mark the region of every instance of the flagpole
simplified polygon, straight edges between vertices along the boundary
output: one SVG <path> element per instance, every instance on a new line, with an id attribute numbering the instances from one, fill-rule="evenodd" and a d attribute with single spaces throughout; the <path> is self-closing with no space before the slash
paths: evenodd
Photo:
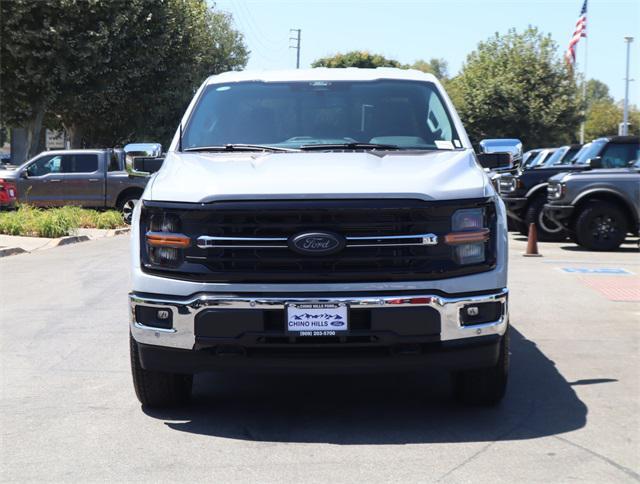
<path id="1" fill-rule="evenodd" d="M 588 33 L 587 29 L 588 23 L 585 24 L 584 53 L 585 51 L 584 57 L 583 80 L 582 92 L 583 106 L 583 118 L 580 129 L 580 145 L 585 143 L 584 135 L 585 137 L 585 125 L 587 110 L 586 90 L 587 78 L 587 69 L 588 47 Z"/>

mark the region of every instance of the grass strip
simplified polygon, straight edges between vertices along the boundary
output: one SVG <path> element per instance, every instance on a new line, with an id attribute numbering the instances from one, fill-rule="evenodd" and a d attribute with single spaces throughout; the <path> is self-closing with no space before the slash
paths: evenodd
<path id="1" fill-rule="evenodd" d="M 114 229 L 125 226 L 120 212 L 114 210 L 100 211 L 70 206 L 46 209 L 34 207 L 27 204 L 20 204 L 15 211 L 0 212 L 0 234 L 39 237 L 56 238 L 74 234 L 80 228 Z"/>

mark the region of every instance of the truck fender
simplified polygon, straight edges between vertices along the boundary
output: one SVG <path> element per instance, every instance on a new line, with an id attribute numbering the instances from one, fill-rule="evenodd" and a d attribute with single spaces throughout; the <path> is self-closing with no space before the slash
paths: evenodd
<path id="1" fill-rule="evenodd" d="M 545 190 L 548 185 L 548 182 L 544 182 L 534 186 L 526 193 L 525 197 L 528 199 L 530 198 L 540 190 L 544 188 Z"/>
<path id="2" fill-rule="evenodd" d="M 609 199 L 614 199 L 622 204 L 630 217 L 632 222 L 637 225 L 639 222 L 636 209 L 633 203 L 618 191 L 609 188 L 599 187 L 587 190 L 579 194 L 571 203 L 575 208 L 580 202 L 588 201 L 588 199 L 597 198 L 598 194 L 603 194 Z"/>

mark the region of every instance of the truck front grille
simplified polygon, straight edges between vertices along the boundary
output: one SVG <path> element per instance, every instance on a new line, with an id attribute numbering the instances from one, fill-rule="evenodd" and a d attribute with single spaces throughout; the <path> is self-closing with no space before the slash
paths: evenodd
<path id="1" fill-rule="evenodd" d="M 491 230 L 495 234 L 495 215 L 493 203 L 485 199 L 439 202 L 427 202 L 418 200 L 376 199 L 372 200 L 322 200 L 217 202 L 209 204 L 177 204 L 146 202 L 143 211 L 141 234 L 146 232 L 145 224 L 156 212 L 169 212 L 178 216 L 181 222 L 182 233 L 191 237 L 195 244 L 184 251 L 184 262 L 177 267 L 160 270 L 150 265 L 142 252 L 143 266 L 148 272 L 160 272 L 165 276 L 205 282 L 348 282 L 414 280 L 450 277 L 489 270 L 495 266 L 495 236 L 488 243 L 486 260 L 479 264 L 460 266 L 455 263 L 452 248 L 443 243 L 444 234 L 451 232 L 451 215 L 457 210 L 463 208 L 486 207 Z M 347 247 L 334 254 L 322 256 L 302 255 L 290 249 L 286 243 L 290 237 L 305 231 L 324 231 L 336 233 L 347 239 Z M 208 248 L 205 243 L 197 245 L 195 241 L 203 236 L 215 241 Z M 429 245 L 424 238 L 434 234 L 440 239 L 436 245 Z"/>

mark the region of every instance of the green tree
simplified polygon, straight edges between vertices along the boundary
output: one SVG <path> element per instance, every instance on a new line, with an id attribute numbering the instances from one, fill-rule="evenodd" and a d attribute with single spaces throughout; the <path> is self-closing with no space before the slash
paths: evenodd
<path id="1" fill-rule="evenodd" d="M 2 123 L 15 126 L 26 125 L 34 141 L 43 123 L 65 127 L 71 137 L 72 146 L 109 146 L 130 140 L 153 139 L 167 143 L 196 88 L 208 75 L 244 67 L 248 54 L 241 35 L 231 27 L 231 19 L 225 14 L 209 9 L 205 0 L 133 0 L 113 2 L 104 0 L 13 0 L 0 3 L 2 18 L 2 64 L 0 68 L 0 100 L 2 104 Z"/>
<path id="2" fill-rule="evenodd" d="M 145 0 L 139 9 L 130 8 L 126 22 L 119 25 L 120 29 L 110 28 L 113 40 L 105 44 L 105 57 L 123 60 L 122 64 L 102 63 L 92 71 L 92 80 L 65 90 L 68 95 L 59 97 L 56 108 L 66 129 L 71 135 L 72 145 L 79 145 L 81 140 L 92 146 L 107 146 L 141 138 L 160 141 L 166 146 L 175 130 L 184 111 L 196 88 L 209 75 L 244 67 L 248 55 L 240 34 L 232 28 L 230 18 L 225 14 L 209 10 L 203 0 L 171 0 L 159 2 Z M 100 123 L 91 121 L 100 118 Z"/>
<path id="3" fill-rule="evenodd" d="M 620 104 L 616 104 L 609 99 L 606 98 L 592 103 L 587 112 L 585 124 L 585 140 L 589 141 L 596 138 L 606 136 L 617 135 L 619 126 L 623 119 L 623 109 Z M 629 115 L 629 121 L 631 125 L 629 134 L 640 135 L 640 111 L 634 106 L 630 106 Z"/>
<path id="4" fill-rule="evenodd" d="M 557 54 L 557 47 L 548 35 L 544 35 L 532 26 L 522 33 L 518 33 L 513 29 L 504 35 L 497 34 L 479 45 L 468 57 L 459 75 L 453 79 L 450 89 L 453 99 L 472 140 L 476 142 L 483 138 L 506 137 L 519 137 L 527 147 L 532 147 L 564 144 L 573 140 L 581 119 L 580 110 L 580 98 L 574 78 Z"/>
<path id="5" fill-rule="evenodd" d="M 382 67 L 395 67 L 399 68 L 404 67 L 400 62 L 390 59 L 378 54 L 372 54 L 366 51 L 351 51 L 343 54 L 339 53 L 333 56 L 318 59 L 312 63 L 312 67 L 346 68 L 347 67 L 371 68 Z"/>
<path id="6" fill-rule="evenodd" d="M 606 102 L 613 103 L 614 101 L 613 97 L 610 94 L 609 87 L 604 83 L 598 80 L 594 79 L 589 79 L 586 84 L 585 95 L 586 93 L 586 105 L 588 109 L 593 103 L 600 102 Z"/>
<path id="7" fill-rule="evenodd" d="M 595 138 L 608 135 L 617 134 L 618 130 L 618 125 L 622 119 L 622 110 L 611 101 L 604 100 L 600 100 L 592 103 L 587 113 L 585 124 L 585 140 L 589 141 Z"/>
<path id="8" fill-rule="evenodd" d="M 428 61 L 420 59 L 415 61 L 411 66 L 411 68 L 419 70 L 426 73 L 430 73 L 436 76 L 439 80 L 444 81 L 449 79 L 448 69 L 448 65 L 447 61 L 441 58 L 433 58 Z"/>
<path id="9" fill-rule="evenodd" d="M 47 109 L 60 92 L 59 80 L 62 73 L 57 63 L 57 57 L 64 43 L 65 30 L 58 25 L 60 0 L 20 1 L 0 1 L 0 91 L 0 123 L 4 126 L 24 126 L 27 130 L 27 142 L 32 148 L 26 153 L 18 154 L 16 159 L 21 160 L 34 155 L 43 126 Z"/>

